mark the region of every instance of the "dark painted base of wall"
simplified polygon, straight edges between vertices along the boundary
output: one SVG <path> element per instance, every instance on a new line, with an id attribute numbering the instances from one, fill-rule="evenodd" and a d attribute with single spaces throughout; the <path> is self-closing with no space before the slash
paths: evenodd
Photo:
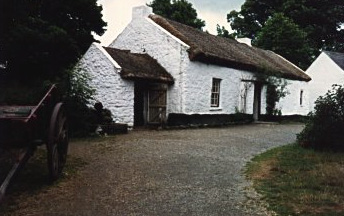
<path id="1" fill-rule="evenodd" d="M 172 113 L 168 115 L 167 125 L 170 126 L 178 126 L 185 125 L 183 126 L 191 125 L 212 126 L 219 126 L 236 124 L 240 124 L 249 123 L 253 121 L 253 115 L 247 114 L 238 113 L 234 114 L 213 114 L 215 115 L 207 114 L 194 114 L 190 115 L 184 114 Z"/>
<path id="2" fill-rule="evenodd" d="M 277 122 L 297 122 L 304 123 L 306 122 L 308 118 L 307 116 L 297 115 L 288 115 L 276 116 L 264 115 L 260 115 L 259 117 L 259 121 Z"/>

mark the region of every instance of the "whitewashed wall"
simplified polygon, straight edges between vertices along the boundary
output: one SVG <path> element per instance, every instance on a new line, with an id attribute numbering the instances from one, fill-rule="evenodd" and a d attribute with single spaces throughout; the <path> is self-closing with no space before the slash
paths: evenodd
<path id="1" fill-rule="evenodd" d="M 307 70 L 306 72 L 312 79 L 308 85 L 308 91 L 310 92 L 309 101 L 309 110 L 314 110 L 314 103 L 319 96 L 324 96 L 327 91 L 331 89 L 333 84 L 344 84 L 344 71 L 334 62 L 332 60 L 326 53 L 321 53 L 320 55 Z"/>
<path id="2" fill-rule="evenodd" d="M 298 81 L 288 80 L 287 82 L 288 84 L 286 88 L 286 89 L 288 93 L 286 97 L 280 99 L 280 102 L 275 106 L 282 111 L 282 115 L 307 115 L 309 111 L 309 102 L 310 92 L 308 89 L 308 83 L 304 81 Z M 300 94 L 301 90 L 303 91 L 302 100 L 302 104 L 300 104 Z"/>
<path id="3" fill-rule="evenodd" d="M 238 70 L 214 65 L 209 65 L 198 62 L 190 62 L 189 59 L 185 59 L 183 63 L 186 71 L 184 80 L 185 82 L 184 88 L 185 106 L 185 114 L 192 114 L 196 113 L 203 114 L 229 114 L 234 113 L 238 110 L 240 110 L 240 98 L 242 82 L 242 79 L 250 80 L 255 79 L 253 73 Z M 213 78 L 221 79 L 220 88 L 220 107 L 211 107 L 211 91 Z M 254 85 L 252 84 L 248 91 L 246 100 L 247 106 L 246 113 L 253 114 L 253 105 Z M 262 90 L 262 101 L 265 101 L 265 95 Z M 265 112 L 265 107 L 261 109 Z"/>
<path id="4" fill-rule="evenodd" d="M 134 120 L 134 83 L 131 81 L 127 81 L 122 79 L 119 74 L 121 68 L 108 54 L 102 47 L 94 43 L 93 43 L 80 61 L 78 66 L 81 70 L 81 72 L 89 74 L 90 80 L 90 86 L 96 90 L 95 99 L 96 101 L 100 101 L 104 107 L 110 110 L 116 123 L 127 123 L 129 126 L 133 126 Z"/>
<path id="5" fill-rule="evenodd" d="M 133 19 L 120 35 L 110 44 L 110 47 L 114 47 L 120 49 L 125 49 L 130 50 L 135 53 L 146 53 L 158 61 L 175 79 L 175 83 L 169 87 L 167 97 L 167 113 L 182 113 L 184 104 L 182 95 L 183 89 L 183 76 L 184 76 L 181 63 L 184 59 L 189 57 L 184 53 L 190 47 L 169 33 L 158 25 L 148 17 L 152 12 L 151 7 L 141 6 L 139 7 L 133 8 Z"/>
<path id="6" fill-rule="evenodd" d="M 148 17 L 152 12 L 151 8 L 144 6 L 133 8 L 133 19 L 120 35 L 109 45 L 119 49 L 127 49 L 137 53 L 147 53 L 158 61 L 175 79 L 175 84 L 169 87 L 167 98 L 167 113 L 179 113 L 192 114 L 196 113 L 203 114 L 213 114 L 234 113 L 239 104 L 241 79 L 251 79 L 254 75 L 251 73 L 213 65 L 209 65 L 198 62 L 190 62 L 187 51 L 190 47 L 158 25 Z M 212 78 L 217 78 L 221 79 L 220 108 L 211 108 L 210 101 Z M 253 93 L 254 87 L 252 87 L 248 93 L 247 102 L 247 113 L 252 113 L 253 109 Z M 262 95 L 262 113 L 265 113 L 265 95 L 263 90 Z"/>

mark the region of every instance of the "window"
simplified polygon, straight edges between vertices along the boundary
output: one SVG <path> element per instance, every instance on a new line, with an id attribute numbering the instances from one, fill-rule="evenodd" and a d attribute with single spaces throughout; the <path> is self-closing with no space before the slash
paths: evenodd
<path id="1" fill-rule="evenodd" d="M 301 90 L 300 93 L 300 106 L 304 105 L 303 104 L 303 90 Z"/>
<path id="2" fill-rule="evenodd" d="M 213 78 L 212 82 L 211 99 L 211 107 L 219 107 L 220 97 L 220 84 L 221 80 L 219 79 L 217 79 Z"/>

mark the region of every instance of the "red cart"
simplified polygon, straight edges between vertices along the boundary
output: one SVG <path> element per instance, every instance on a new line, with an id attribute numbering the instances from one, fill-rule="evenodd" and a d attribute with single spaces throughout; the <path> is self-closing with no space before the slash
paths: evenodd
<path id="1" fill-rule="evenodd" d="M 64 104 L 59 99 L 56 87 L 53 84 L 38 103 L 34 105 L 0 105 L 0 152 L 11 151 L 16 153 L 16 159 L 11 170 L 1 185 L 0 190 L 0 201 L 4 196 L 7 188 L 10 182 L 19 170 L 28 160 L 33 154 L 37 147 L 45 144 L 47 148 L 47 153 L 49 176 L 51 180 L 56 180 L 60 175 L 65 164 L 68 148 L 68 130 L 66 113 L 64 108 Z"/>

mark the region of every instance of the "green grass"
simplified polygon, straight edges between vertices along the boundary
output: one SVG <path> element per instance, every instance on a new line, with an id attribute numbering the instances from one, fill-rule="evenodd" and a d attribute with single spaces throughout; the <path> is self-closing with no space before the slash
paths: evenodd
<path id="1" fill-rule="evenodd" d="M 273 149 L 255 157 L 247 166 L 246 174 L 248 178 L 252 180 L 255 188 L 263 197 L 269 205 L 269 210 L 273 210 L 279 215 L 338 215 L 344 215 L 344 153 L 326 152 L 319 152 L 309 149 L 305 149 L 297 145 L 290 145 Z"/>

